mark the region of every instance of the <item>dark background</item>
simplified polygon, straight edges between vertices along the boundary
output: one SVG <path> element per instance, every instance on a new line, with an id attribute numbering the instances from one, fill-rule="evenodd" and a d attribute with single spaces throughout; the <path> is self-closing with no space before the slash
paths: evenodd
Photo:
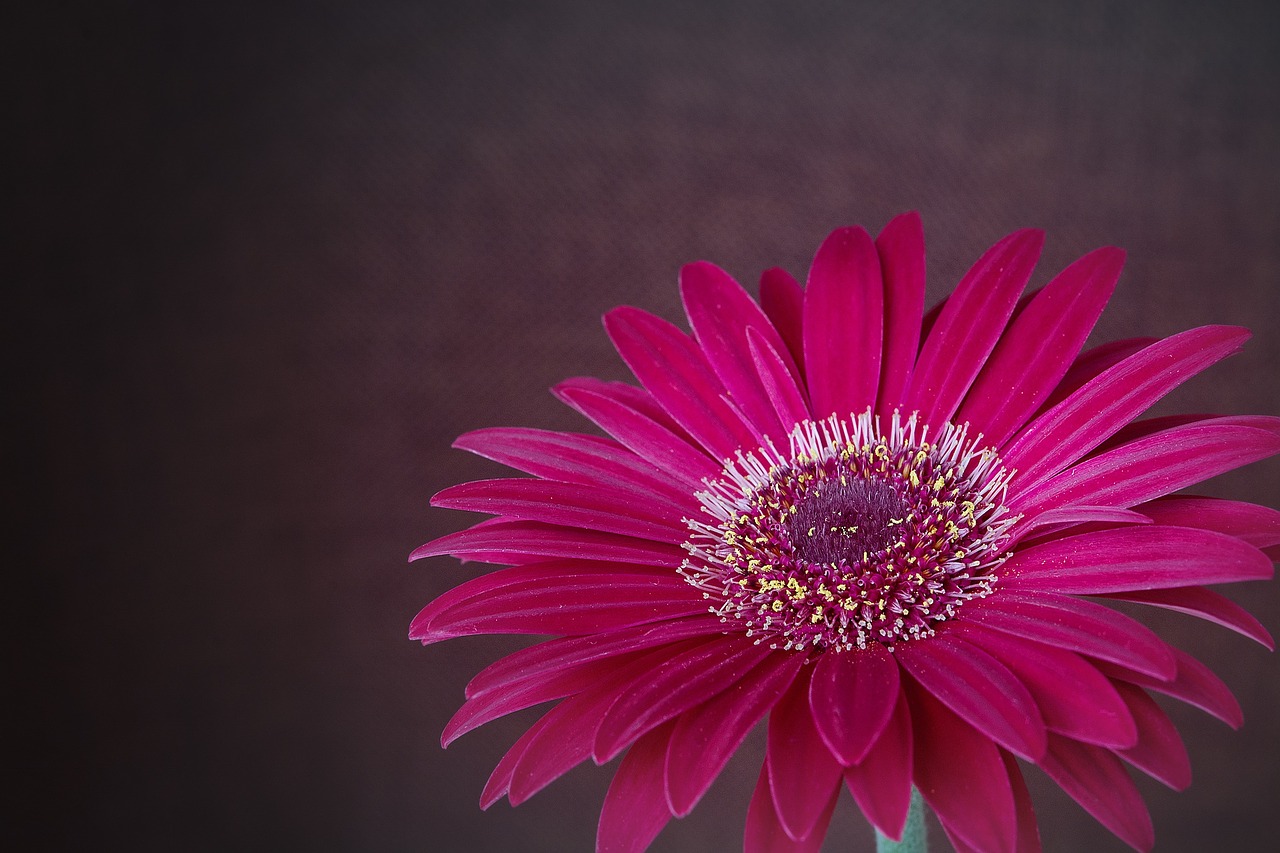
<path id="1" fill-rule="evenodd" d="M 473 672 L 520 641 L 476 638 L 423 649 L 404 638 L 416 609 L 475 571 L 444 557 L 406 566 L 411 548 L 468 521 L 426 504 L 434 490 L 496 470 L 448 447 L 457 433 L 490 424 L 582 429 L 544 390 L 568 374 L 625 375 L 598 324 L 601 312 L 624 301 L 677 318 L 679 265 L 710 258 L 749 284 L 774 263 L 800 274 L 830 228 L 860 222 L 875 232 L 897 212 L 920 209 L 929 239 L 931 300 L 943 295 L 987 246 L 1017 226 L 1050 232 L 1037 283 L 1099 244 L 1127 247 L 1130 263 L 1095 339 L 1173 332 L 1207 322 L 1250 325 L 1258 336 L 1245 353 L 1179 392 L 1162 410 L 1276 413 L 1280 354 L 1280 30 L 1268 4 L 1075 2 L 1048 4 L 665 3 L 478 3 L 448 11 L 417 3 L 51 6 L 9 21 L 8 199 L 11 204 L 5 436 L 9 520 L 6 766 L 22 793 L 5 801 L 7 832 L 46 848 L 587 851 L 610 771 L 583 767 L 516 810 L 475 806 L 489 769 L 533 716 L 517 714 L 440 751 L 437 738 Z M 1188 740 L 1197 781 L 1181 795 L 1144 781 L 1162 851 L 1268 850 L 1280 832 L 1280 677 L 1275 656 L 1231 633 L 1171 615 L 1153 620 L 1220 672 L 1242 701 L 1248 722 L 1238 733 L 1187 707 L 1168 705 Z M 761 750 L 755 738 L 694 815 L 667 828 L 656 850 L 735 850 Z M 1035 772 L 1031 774 L 1048 851 L 1123 848 Z M 1274 459 L 1210 484 L 1206 491 L 1280 504 Z M 826 850 L 870 850 L 870 830 L 843 805 Z M 1256 584 L 1230 593 L 1280 631 L 1280 589 Z"/>

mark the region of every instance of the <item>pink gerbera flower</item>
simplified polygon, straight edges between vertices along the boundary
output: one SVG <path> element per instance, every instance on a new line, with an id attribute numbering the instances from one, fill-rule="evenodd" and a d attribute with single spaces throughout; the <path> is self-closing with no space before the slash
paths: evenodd
<path id="1" fill-rule="evenodd" d="M 443 742 L 517 709 L 559 700 L 504 756 L 482 794 L 485 808 L 505 795 L 516 805 L 588 757 L 601 764 L 625 752 L 599 817 L 599 850 L 642 850 L 670 819 L 690 812 L 752 727 L 768 716 L 766 756 L 746 821 L 745 850 L 818 850 L 839 791 L 847 789 L 878 832 L 899 838 L 916 787 L 959 851 L 1037 850 L 1039 834 L 1017 759 L 1036 764 L 1101 823 L 1137 850 L 1153 846 L 1152 824 L 1125 763 L 1178 790 L 1189 784 L 1189 761 L 1178 734 L 1148 691 L 1176 696 L 1238 727 L 1241 711 L 1225 685 L 1200 663 L 1106 602 L 1135 602 L 1201 616 L 1273 648 L 1271 636 L 1252 616 L 1205 585 L 1271 578 L 1280 513 L 1248 503 L 1176 494 L 1178 490 L 1280 451 L 1280 419 L 1269 417 L 1137 417 L 1174 387 L 1242 347 L 1247 330 L 1209 325 L 1162 340 L 1131 338 L 1079 352 L 1116 284 L 1124 253 L 1105 247 L 1078 260 L 1043 288 L 1020 299 L 1043 244 L 1041 232 L 1020 230 L 989 249 L 942 304 L 924 315 L 925 249 L 918 215 L 895 218 L 874 241 L 861 227 L 837 230 L 818 249 L 804 289 L 781 269 L 762 275 L 759 305 L 721 269 L 704 262 L 684 267 L 679 281 L 693 335 L 634 307 L 608 313 L 605 328 L 641 386 L 573 378 L 554 391 L 604 431 L 607 437 L 502 427 L 470 433 L 456 445 L 534 476 L 463 484 L 437 494 L 434 505 L 498 516 L 420 547 L 410 559 L 441 555 L 506 565 L 441 595 L 414 619 L 410 636 L 425 643 L 478 632 L 563 635 L 511 654 L 475 676 Z"/>

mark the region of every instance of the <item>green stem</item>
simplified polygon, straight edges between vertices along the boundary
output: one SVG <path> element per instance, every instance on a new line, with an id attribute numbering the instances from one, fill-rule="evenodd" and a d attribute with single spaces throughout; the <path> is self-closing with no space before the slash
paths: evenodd
<path id="1" fill-rule="evenodd" d="M 918 790 L 912 788 L 909 810 L 901 841 L 894 841 L 876 830 L 877 853 L 927 853 L 927 840 L 923 800 Z"/>

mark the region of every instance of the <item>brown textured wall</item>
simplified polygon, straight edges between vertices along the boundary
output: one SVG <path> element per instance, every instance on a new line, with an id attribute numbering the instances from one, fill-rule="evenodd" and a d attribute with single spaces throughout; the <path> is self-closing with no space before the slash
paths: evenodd
<path id="1" fill-rule="evenodd" d="M 748 282 L 774 263 L 801 274 L 828 229 L 857 222 L 876 230 L 899 211 L 921 209 L 929 242 L 931 299 L 947 291 L 984 248 L 1017 226 L 1050 232 L 1037 283 L 1099 244 L 1127 247 L 1130 263 L 1096 337 L 1164 334 L 1207 322 L 1251 325 L 1257 336 L 1245 353 L 1175 395 L 1178 410 L 1280 413 L 1280 30 L 1268 4 L 1083 2 L 962 4 L 480 3 L 452 11 L 380 0 L 368 3 L 40 10 L 12 23 L 10 131 L 21 149 L 7 194 L 15 212 L 6 448 L 15 536 L 9 566 L 10 768 L 24 792 L 9 804 L 16 830 L 53 848 L 554 851 L 589 850 L 609 772 L 582 768 L 518 809 L 475 807 L 488 770 L 531 717 L 500 721 L 441 752 L 437 740 L 470 675 L 517 640 L 467 639 L 424 650 L 404 640 L 410 618 L 423 603 L 472 572 L 445 558 L 404 565 L 413 546 L 466 523 L 461 515 L 426 508 L 436 489 L 495 469 L 447 447 L 457 433 L 489 424 L 582 428 L 544 389 L 569 374 L 624 375 L 598 324 L 601 311 L 624 301 L 676 318 L 678 265 L 706 257 Z M 1280 831 L 1280 660 L 1233 634 L 1171 615 L 1159 624 L 1221 673 L 1245 706 L 1246 726 L 1237 733 L 1182 705 L 1171 710 L 1188 739 L 1197 781 L 1181 796 L 1145 782 L 1161 851 L 1268 850 Z M 667 828 L 657 850 L 735 849 L 761 746 L 753 740 L 696 814 Z M 1047 851 L 1123 848 L 1033 773 Z M 1275 460 L 1223 478 L 1210 491 L 1280 504 Z M 838 813 L 826 850 L 870 849 L 870 832 L 848 808 Z M 1236 590 L 1274 633 L 1280 631 L 1280 586 Z"/>

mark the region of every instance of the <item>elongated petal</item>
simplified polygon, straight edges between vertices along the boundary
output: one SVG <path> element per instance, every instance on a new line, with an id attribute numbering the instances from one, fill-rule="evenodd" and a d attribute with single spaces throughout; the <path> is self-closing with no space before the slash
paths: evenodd
<path id="1" fill-rule="evenodd" d="M 916 786 L 939 819 L 950 831 L 972 847 L 991 853 L 1015 850 L 1017 834 L 1016 808 L 1007 773 L 995 744 L 955 715 L 923 688 L 915 685 L 907 692 L 911 701 Z"/>
<path id="2" fill-rule="evenodd" d="M 919 213 L 912 212 L 896 217 L 887 224 L 875 241 L 884 283 L 884 340 L 877 410 L 882 417 L 891 415 L 893 408 L 903 405 L 918 351 L 926 281 L 926 265 L 923 229 Z"/>
<path id="3" fill-rule="evenodd" d="M 1173 651 L 1177 668 L 1176 676 L 1168 680 L 1159 680 L 1125 667 L 1103 662 L 1098 663 L 1099 669 L 1110 677 L 1163 693 L 1197 707 L 1237 730 L 1243 723 L 1243 713 L 1237 701 L 1229 689 L 1208 667 L 1185 652 L 1175 648 Z"/>
<path id="4" fill-rule="evenodd" d="M 787 350 L 803 376 L 803 332 L 804 290 L 791 274 L 780 268 L 767 269 L 761 276 L 759 288 L 761 308 L 778 331 L 785 344 Z"/>
<path id="5" fill-rule="evenodd" d="M 1010 500 L 1010 507 L 1029 515 L 1039 513 L 1049 506 L 1079 504 L 1108 504 L 1127 507 L 1159 497 L 1280 452 L 1280 419 L 1252 418 L 1247 426 L 1232 418 L 1217 418 L 1173 428 L 1129 443 L 1083 461 Z"/>
<path id="6" fill-rule="evenodd" d="M 1124 682 L 1116 682 L 1116 688 L 1128 706 L 1139 733 L 1138 742 L 1130 748 L 1114 750 L 1123 759 L 1174 790 L 1183 790 L 1190 785 L 1192 774 L 1189 756 L 1175 726 L 1149 695 L 1140 688 Z"/>
<path id="7" fill-rule="evenodd" d="M 596 853 L 641 853 L 657 836 L 672 816 L 667 807 L 664 779 L 664 764 L 672 726 L 668 724 L 651 731 L 634 744 L 620 763 L 605 799 L 598 824 Z"/>
<path id="8" fill-rule="evenodd" d="M 1176 526 L 1202 528 L 1237 537 L 1259 548 L 1280 544 L 1280 512 L 1272 508 L 1244 502 L 1210 497 L 1186 496 L 1170 496 L 1142 504 L 1135 509 L 1148 516 L 1156 523 Z"/>
<path id="9" fill-rule="evenodd" d="M 1035 816 L 1029 791 L 1017 762 L 1012 755 L 1002 750 L 1001 755 L 1008 773 L 1010 784 L 1014 797 L 1017 816 L 1017 853 L 1040 853 L 1041 847 L 1037 821 Z"/>
<path id="10" fill-rule="evenodd" d="M 1140 851 L 1150 850 L 1154 843 L 1154 831 L 1148 811 L 1132 781 L 1117 758 L 1104 748 L 1081 743 L 1050 734 L 1048 753 L 1039 764 L 1051 778 L 1092 816 L 1129 845 Z"/>
<path id="11" fill-rule="evenodd" d="M 1084 351 L 1075 361 L 1041 408 L 1041 412 L 1050 410 L 1095 377 L 1116 364 L 1161 339 L 1153 337 L 1136 337 L 1103 343 Z"/>
<path id="12" fill-rule="evenodd" d="M 455 637 L 485 633 L 579 634 L 600 632 L 706 612 L 707 606 L 700 592 L 676 577 L 638 568 L 627 571 L 625 566 L 577 561 L 550 561 L 493 572 L 467 582 L 444 593 L 415 616 L 409 637 L 425 644 Z"/>
<path id="13" fill-rule="evenodd" d="M 1250 335 L 1246 329 L 1222 326 L 1209 326 L 1184 332 L 1146 347 L 1095 377 L 1056 407 L 1033 420 L 1002 453 L 1003 464 L 1020 472 L 1011 491 L 1025 489 L 1051 476 L 1089 452 L 1178 385 L 1241 348 Z"/>
<path id="14" fill-rule="evenodd" d="M 1069 266 L 1030 300 L 1000 339 L 958 411 L 956 421 L 966 421 L 985 435 L 987 442 L 998 447 L 1038 409 L 1066 373 L 1110 298 L 1124 261 L 1124 251 L 1106 247 L 1089 254 Z"/>
<path id="15" fill-rule="evenodd" d="M 562 400 L 596 424 L 641 458 L 681 479 L 687 486 L 700 487 L 703 479 L 718 476 L 721 468 L 703 450 L 690 444 L 669 428 L 640 411 L 613 397 L 591 390 L 561 383 L 555 390 Z"/>
<path id="16" fill-rule="evenodd" d="M 1275 643 L 1271 635 L 1260 622 L 1241 606 L 1217 593 L 1199 586 L 1143 590 L 1109 594 L 1105 597 L 1147 604 L 1196 616 L 1223 626 L 1255 641 L 1271 650 L 1275 650 Z"/>
<path id="17" fill-rule="evenodd" d="M 802 673 L 771 712 L 768 729 L 766 761 L 769 766 L 770 789 L 778 818 L 788 836 L 798 841 L 808 837 L 818 823 L 833 791 L 837 790 L 841 776 L 841 766 L 824 743 L 814 723 L 809 704 L 809 677 Z"/>
<path id="18" fill-rule="evenodd" d="M 803 656 L 796 654 L 775 654 L 767 657 L 740 681 L 703 704 L 680 715 L 676 721 L 667 756 L 666 781 L 670 807 L 673 814 L 682 817 L 690 812 L 707 790 L 751 729 L 759 722 L 794 680 L 803 662 Z"/>
<path id="19" fill-rule="evenodd" d="M 923 641 L 905 643 L 895 653 L 896 658 L 910 675 L 948 708 L 985 735 L 1014 752 L 1033 761 L 1043 754 L 1045 747 L 1045 724 L 1033 698 L 1021 681 L 996 659 L 978 647 L 948 632 Z"/>
<path id="20" fill-rule="evenodd" d="M 896 694 L 893 711 L 886 726 L 863 760 L 859 764 L 844 768 L 844 777 L 846 785 L 865 816 L 880 832 L 893 839 L 901 839 L 910 804 L 913 774 L 913 742 L 910 713 L 906 697 L 900 687 Z"/>
<path id="21" fill-rule="evenodd" d="M 1048 541 L 1016 553 L 1003 565 L 1004 582 L 1010 590 L 1035 590 L 1074 594 L 1097 594 L 1211 583 L 1222 583 L 1270 578 L 1274 573 L 1272 562 L 1256 548 L 1232 537 L 1210 531 L 1160 525 L 1150 525 L 1102 530 Z"/>
<path id="22" fill-rule="evenodd" d="M 660 670 L 630 685 L 627 694 L 609 710 L 596 735 L 593 754 L 598 764 L 608 761 L 640 735 L 673 717 L 703 702 L 736 683 L 771 653 L 767 646 L 754 644 L 748 637 L 733 635 L 713 638 L 678 655 L 673 655 Z"/>
<path id="23" fill-rule="evenodd" d="M 949 298 L 924 342 L 911 382 L 906 409 L 919 409 L 927 423 L 935 427 L 951 418 L 998 340 L 1033 269 L 1043 245 L 1043 232 L 1024 229 L 1006 237 L 985 253 L 963 279 Z"/>
<path id="24" fill-rule="evenodd" d="M 1078 525 L 1095 523 L 1118 524 L 1148 524 L 1153 522 L 1148 516 L 1135 511 L 1103 506 L 1071 506 L 1047 509 L 1033 516 L 1025 517 L 1014 525 L 1009 532 L 1009 544 L 1013 545 L 1035 533 L 1035 538 Z"/>
<path id="25" fill-rule="evenodd" d="M 486 810 L 500 799 L 508 794 L 513 773 L 528 744 L 536 738 L 547 723 L 547 716 L 545 715 L 528 729 L 504 755 L 492 772 L 481 794 L 480 803 L 481 810 Z"/>
<path id="26" fill-rule="evenodd" d="M 512 565 L 528 561 L 527 557 L 607 560 L 644 565 L 677 568 L 684 559 L 684 551 L 676 545 L 609 533 L 528 521 L 494 520 L 496 521 L 444 536 L 420 546 L 410 556 L 410 561 L 444 554 Z"/>
<path id="27" fill-rule="evenodd" d="M 1129 747 L 1137 743 L 1138 733 L 1125 703 L 1110 681 L 1076 653 L 977 625 L 966 625 L 962 635 L 998 659 L 1027 687 L 1042 715 L 1048 729 L 1082 741 L 1115 748 Z"/>
<path id="28" fill-rule="evenodd" d="M 732 408 L 724 403 L 725 388 L 710 368 L 698 346 L 671 323 L 635 308 L 621 307 L 605 315 L 605 327 L 618 352 L 638 379 L 665 411 L 717 459 L 729 458 L 736 449 L 755 446 L 753 434 Z"/>
<path id="29" fill-rule="evenodd" d="M 836 803 L 839 787 L 834 785 L 828 795 L 826 804 L 810 832 L 799 840 L 792 838 L 781 823 L 772 798 L 767 761 L 762 767 L 754 793 L 748 809 L 744 841 L 744 853 L 819 853 Z"/>
<path id="30" fill-rule="evenodd" d="M 966 604 L 966 617 L 987 627 L 1132 668 L 1158 679 L 1173 679 L 1177 672 L 1174 651 L 1147 627 L 1109 608 L 1090 602 L 1052 593 L 1020 593 L 1010 590 L 1001 590 L 988 598 Z"/>
<path id="31" fill-rule="evenodd" d="M 879 380 L 883 332 L 883 283 L 875 245 L 865 230 L 856 227 L 836 230 L 825 240 L 815 256 L 809 275 L 804 304 L 804 362 L 807 382 L 815 415 L 820 418 L 834 413 L 842 415 L 862 411 L 874 403 Z"/>
<path id="32" fill-rule="evenodd" d="M 708 614 L 649 625 L 641 625 L 611 632 L 551 640 L 516 652 L 493 663 L 477 674 L 467 686 L 466 696 L 473 697 L 491 690 L 508 689 L 524 681 L 541 678 L 565 668 L 685 640 L 721 634 L 723 628 L 718 616 Z"/>
<path id="33" fill-rule="evenodd" d="M 781 424 L 789 430 L 793 425 L 811 417 L 808 404 L 800 387 L 788 371 L 780 355 L 766 339 L 752 330 L 748 330 L 747 339 L 752 359 L 766 394 Z"/>
<path id="34" fill-rule="evenodd" d="M 453 446 L 542 478 L 582 484 L 620 486 L 658 496 L 666 500 L 696 508 L 697 504 L 689 490 L 668 472 L 640 458 L 613 440 L 588 435 L 522 428 L 491 428 L 471 432 L 458 437 Z"/>
<path id="35" fill-rule="evenodd" d="M 786 352 L 786 344 L 761 309 L 727 273 L 712 264 L 701 262 L 685 266 L 681 272 L 681 290 L 686 312 L 698 342 L 715 372 L 738 405 L 760 432 L 780 442 L 788 430 L 777 418 L 756 370 L 748 345 L 748 333 L 759 335 L 780 356 Z M 794 382 L 800 375 L 787 353 L 783 364 Z"/>
<path id="36" fill-rule="evenodd" d="M 814 721 L 826 745 L 842 764 L 847 766 L 862 761 L 889 721 L 897 702 L 899 681 L 898 666 L 893 657 L 879 644 L 872 644 L 868 649 L 835 654 L 824 654 L 815 666 L 810 689 L 810 703 Z"/>

